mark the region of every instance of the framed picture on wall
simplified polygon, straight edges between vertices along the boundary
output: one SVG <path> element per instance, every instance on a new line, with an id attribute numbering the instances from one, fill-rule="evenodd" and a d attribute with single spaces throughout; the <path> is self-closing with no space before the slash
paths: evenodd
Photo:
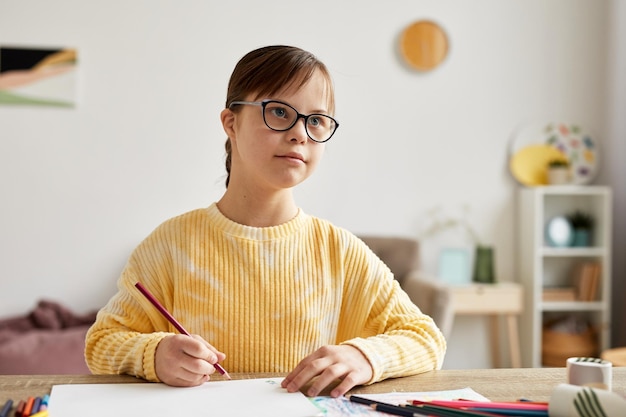
<path id="1" fill-rule="evenodd" d="M 48 48 L 12 47 L 0 45 L 0 105 L 24 105 L 70 107 L 76 107 L 77 50 L 73 48 Z"/>

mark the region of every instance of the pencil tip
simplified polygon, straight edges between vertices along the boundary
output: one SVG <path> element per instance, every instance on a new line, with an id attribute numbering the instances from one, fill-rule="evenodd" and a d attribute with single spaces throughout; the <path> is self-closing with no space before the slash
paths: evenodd
<path id="1" fill-rule="evenodd" d="M 228 372 L 226 370 L 223 375 L 226 379 L 231 380 L 232 380 L 232 379 Z"/>

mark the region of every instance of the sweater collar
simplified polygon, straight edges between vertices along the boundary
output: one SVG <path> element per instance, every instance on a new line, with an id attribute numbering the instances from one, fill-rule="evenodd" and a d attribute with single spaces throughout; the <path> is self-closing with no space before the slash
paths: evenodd
<path id="1" fill-rule="evenodd" d="M 224 216 L 215 202 L 207 208 L 207 214 L 211 223 L 220 230 L 229 235 L 240 238 L 263 241 L 264 240 L 271 240 L 290 236 L 304 227 L 310 217 L 299 208 L 296 216 L 287 222 L 276 226 L 262 227 L 254 227 L 245 225 L 235 222 Z"/>

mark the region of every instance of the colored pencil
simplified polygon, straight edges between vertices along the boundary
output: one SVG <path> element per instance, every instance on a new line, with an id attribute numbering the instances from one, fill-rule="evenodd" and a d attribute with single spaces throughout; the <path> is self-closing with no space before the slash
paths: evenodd
<path id="1" fill-rule="evenodd" d="M 24 409 L 26 405 L 26 402 L 22 400 L 20 400 L 16 408 L 15 415 L 15 417 L 22 417 L 23 415 Z"/>
<path id="2" fill-rule="evenodd" d="M 45 394 L 42 398 L 41 404 L 39 410 L 40 411 L 47 410 L 49 401 L 49 394 Z"/>
<path id="3" fill-rule="evenodd" d="M 31 415 L 32 415 L 40 411 L 41 401 L 42 400 L 41 397 L 35 397 L 35 398 L 31 411 Z"/>
<path id="4" fill-rule="evenodd" d="M 179 332 L 188 336 L 192 336 L 161 304 L 140 282 L 136 282 L 135 286 L 157 309 L 161 313 Z M 231 378 L 227 371 L 218 363 L 213 365 L 216 369 L 221 374 L 230 380 Z"/>
<path id="5" fill-rule="evenodd" d="M 467 408 L 467 410 L 481 411 L 490 413 L 494 413 L 500 416 L 528 417 L 549 417 L 548 410 L 525 410 L 505 408 L 473 408 Z"/>
<path id="6" fill-rule="evenodd" d="M 352 394 L 345 397 L 348 399 L 352 402 L 370 406 L 375 404 L 390 405 L 392 405 L 391 404 L 378 401 L 363 397 L 358 396 Z"/>
<path id="7" fill-rule="evenodd" d="M 398 405 L 390 404 L 361 397 L 350 396 L 350 401 L 368 405 L 374 410 L 403 417 L 419 417 L 424 416 L 447 417 L 498 417 L 498 414 L 489 413 L 446 407 L 414 405 L 404 404 Z"/>
<path id="8" fill-rule="evenodd" d="M 440 417 L 492 417 L 496 416 L 500 417 L 501 415 L 494 412 L 490 412 L 457 408 L 424 404 L 416 405 L 412 405 L 406 404 L 399 407 L 408 409 L 418 413 Z"/>
<path id="9" fill-rule="evenodd" d="M 13 400 L 12 399 L 8 399 L 10 400 L 7 400 L 2 409 L 0 412 L 0 417 L 8 417 L 13 404 Z"/>
<path id="10" fill-rule="evenodd" d="M 381 403 L 371 404 L 371 408 L 377 411 L 404 417 L 420 417 L 428 414 L 417 413 L 409 409 L 394 405 L 390 404 Z"/>
<path id="11" fill-rule="evenodd" d="M 30 417 L 48 417 L 49 413 L 48 410 L 43 410 L 29 416 Z"/>
<path id="12" fill-rule="evenodd" d="M 545 404 L 498 402 L 489 402 L 469 401 L 465 400 L 459 401 L 444 401 L 440 400 L 424 401 L 415 400 L 411 402 L 414 406 L 437 407 L 443 407 L 461 410 L 492 413 L 504 416 L 531 417 L 548 417 L 548 406 Z"/>
<path id="13" fill-rule="evenodd" d="M 31 415 L 33 406 L 35 399 L 35 398 L 31 396 L 27 400 L 24 408 L 22 414 L 23 417 L 27 417 Z"/>
<path id="14" fill-rule="evenodd" d="M 496 402 L 484 401 L 462 400 L 432 400 L 428 401 L 412 400 L 412 404 L 423 404 L 440 405 L 454 407 L 465 407 L 474 408 L 478 407 L 483 408 L 499 408 L 521 410 L 533 410 L 540 411 L 548 409 L 548 403 L 537 403 L 524 401 L 510 402 Z"/>

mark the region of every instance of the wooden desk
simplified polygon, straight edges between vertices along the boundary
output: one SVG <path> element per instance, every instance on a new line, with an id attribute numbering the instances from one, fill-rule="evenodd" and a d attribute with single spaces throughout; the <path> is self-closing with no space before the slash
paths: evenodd
<path id="1" fill-rule="evenodd" d="M 355 388 L 350 393 L 381 393 L 397 391 L 401 392 L 432 391 L 456 389 L 470 387 L 479 393 L 494 401 L 512 401 L 522 397 L 538 401 L 548 401 L 555 386 L 566 381 L 566 368 L 524 368 L 520 369 L 439 370 L 404 378 L 391 379 L 368 386 Z M 53 385 L 62 384 L 103 383 L 143 383 L 145 381 L 129 376 L 77 375 L 64 375 L 56 376 L 44 375 L 34 376 L 30 375 L 24 376 L 0 375 L 0 406 L 10 398 L 17 402 L 30 396 L 40 396 L 49 394 Z M 613 368 L 613 391 L 626 395 L 626 367 Z M 230 374 L 235 379 L 277 377 L 282 375 L 269 373 L 257 374 Z M 217 374 L 215 380 L 222 379 Z"/>
<path id="2" fill-rule="evenodd" d="M 523 298 L 521 285 L 514 283 L 480 284 L 475 284 L 450 286 L 451 302 L 455 315 L 489 315 L 491 319 L 491 348 L 493 367 L 501 367 L 500 350 L 499 316 L 503 316 L 506 320 L 511 368 L 521 368 L 521 357 L 518 324 L 518 316 L 523 312 Z"/>

